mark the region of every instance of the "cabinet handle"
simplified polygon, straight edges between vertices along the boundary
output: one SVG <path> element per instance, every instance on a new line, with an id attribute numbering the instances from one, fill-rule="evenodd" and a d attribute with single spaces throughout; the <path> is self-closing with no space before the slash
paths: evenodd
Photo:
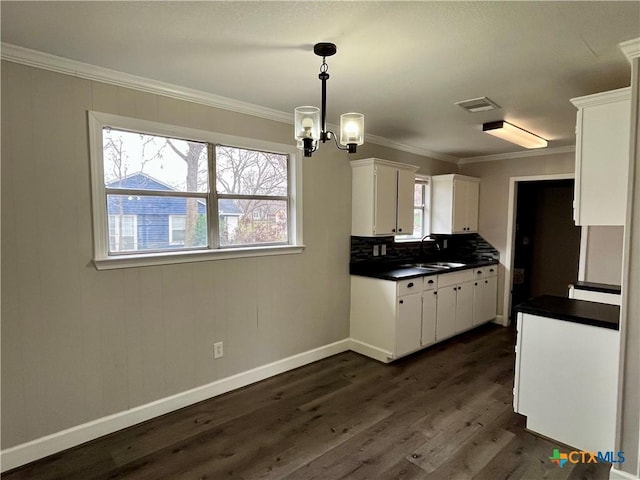
<path id="1" fill-rule="evenodd" d="M 436 295 L 437 295 L 437 291 L 434 291 L 433 294 Z"/>
<path id="2" fill-rule="evenodd" d="M 429 280 L 428 283 L 428 284 L 432 284 L 435 282 L 433 280 Z"/>
<path id="3" fill-rule="evenodd" d="M 399 303 L 402 304 L 404 303 L 404 300 L 399 300 Z"/>
<path id="4" fill-rule="evenodd" d="M 410 288 L 414 286 L 414 284 L 415 283 L 411 282 L 407 285 L 407 288 Z"/>
<path id="5" fill-rule="evenodd" d="M 478 272 L 477 270 L 477 274 L 480 275 L 482 274 L 482 271 L 479 270 Z"/>
<path id="6" fill-rule="evenodd" d="M 485 280 L 485 284 L 488 284 L 488 280 Z"/>
<path id="7" fill-rule="evenodd" d="M 462 289 L 461 285 L 459 288 L 458 286 L 458 290 L 462 290 Z"/>
<path id="8" fill-rule="evenodd" d="M 473 284 L 476 286 L 479 284 L 476 282 Z"/>
<path id="9" fill-rule="evenodd" d="M 402 228 L 400 228 L 399 227 L 398 232 L 402 232 Z"/>
<path id="10" fill-rule="evenodd" d="M 457 287 L 453 287 L 455 288 L 452 290 L 456 291 L 457 289 Z"/>
<path id="11" fill-rule="evenodd" d="M 393 230 L 392 228 L 392 232 L 395 232 L 396 231 L 395 227 Z"/>
<path id="12" fill-rule="evenodd" d="M 492 268 L 488 271 L 493 272 L 494 272 L 494 269 Z"/>

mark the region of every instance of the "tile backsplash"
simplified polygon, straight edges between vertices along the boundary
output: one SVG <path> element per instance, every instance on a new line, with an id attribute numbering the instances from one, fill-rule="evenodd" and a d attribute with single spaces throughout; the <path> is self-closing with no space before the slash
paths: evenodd
<path id="1" fill-rule="evenodd" d="M 438 251 L 433 242 L 429 241 L 424 242 L 421 253 L 420 241 L 395 242 L 393 236 L 387 237 L 351 237 L 351 263 L 386 261 L 398 261 L 416 259 L 421 255 L 427 260 L 450 260 L 474 258 L 483 258 L 499 260 L 499 252 L 487 242 L 478 234 L 445 235 L 432 235 L 440 247 Z M 378 245 L 378 249 L 382 251 L 382 244 L 386 249 L 386 255 L 373 256 L 374 245 Z"/>

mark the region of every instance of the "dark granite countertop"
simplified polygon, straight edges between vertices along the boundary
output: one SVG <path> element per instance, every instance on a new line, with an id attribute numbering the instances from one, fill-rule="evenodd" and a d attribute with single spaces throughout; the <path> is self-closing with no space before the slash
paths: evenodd
<path id="1" fill-rule="evenodd" d="M 449 273 L 474 268 L 490 265 L 498 264 L 498 260 L 474 259 L 465 260 L 454 260 L 458 263 L 464 263 L 464 266 L 444 269 L 414 268 L 416 267 L 402 266 L 415 262 L 411 260 L 404 260 L 400 262 L 359 262 L 350 264 L 350 271 L 351 275 L 355 275 L 386 280 L 395 281 L 426 276 Z"/>
<path id="2" fill-rule="evenodd" d="M 516 311 L 576 323 L 611 329 L 619 330 L 619 316 L 620 310 L 619 306 L 548 295 L 543 295 L 529 300 L 515 307 Z"/>
<path id="3" fill-rule="evenodd" d="M 579 281 L 572 284 L 575 289 L 614 294 L 621 295 L 621 286 L 619 285 L 599 283 L 582 281 Z"/>

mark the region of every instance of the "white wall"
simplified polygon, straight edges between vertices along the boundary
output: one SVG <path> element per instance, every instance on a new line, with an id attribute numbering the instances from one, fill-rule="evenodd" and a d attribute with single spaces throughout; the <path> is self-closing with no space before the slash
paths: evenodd
<path id="1" fill-rule="evenodd" d="M 351 171 L 347 155 L 328 144 L 303 164 L 304 239 L 307 247 L 302 254 L 104 271 L 97 271 L 92 264 L 92 240 L 87 122 L 87 110 L 92 110 L 281 143 L 293 143 L 290 125 L 3 61 L 2 66 L 2 446 L 4 449 L 144 404 L 346 338 L 349 334 L 349 256 Z M 457 166 L 370 144 L 361 149 L 357 158 L 373 156 L 415 164 L 425 173 L 450 173 Z M 225 357 L 212 360 L 212 344 L 224 340 Z"/>

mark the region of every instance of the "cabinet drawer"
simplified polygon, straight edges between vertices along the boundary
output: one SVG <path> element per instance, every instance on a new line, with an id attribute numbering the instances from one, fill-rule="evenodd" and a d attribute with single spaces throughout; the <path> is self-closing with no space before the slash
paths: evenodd
<path id="1" fill-rule="evenodd" d="M 498 272 L 498 264 L 493 264 L 495 265 L 491 265 L 483 267 L 484 269 L 484 278 L 492 277 L 497 276 Z"/>
<path id="2" fill-rule="evenodd" d="M 454 285 L 465 282 L 472 281 L 475 275 L 476 269 L 470 269 L 461 271 L 438 275 L 437 281 L 438 285 L 438 288 Z"/>
<path id="3" fill-rule="evenodd" d="M 433 290 L 437 288 L 438 284 L 437 279 L 437 275 L 430 275 L 432 276 L 427 276 L 423 277 L 423 290 L 426 291 Z"/>
<path id="4" fill-rule="evenodd" d="M 400 281 L 397 282 L 397 296 L 402 296 L 408 294 L 421 292 L 423 283 L 423 278 L 421 277 L 414 278 Z"/>
<path id="5" fill-rule="evenodd" d="M 497 276 L 497 265 L 488 265 L 490 266 L 477 267 L 473 269 L 473 278 L 474 280 L 487 278 Z"/>

